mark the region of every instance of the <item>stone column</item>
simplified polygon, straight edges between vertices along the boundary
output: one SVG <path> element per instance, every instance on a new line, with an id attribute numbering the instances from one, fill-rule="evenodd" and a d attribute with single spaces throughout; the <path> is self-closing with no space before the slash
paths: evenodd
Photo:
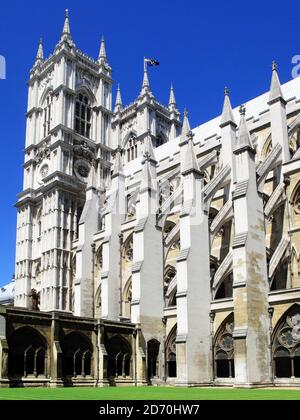
<path id="1" fill-rule="evenodd" d="M 59 313 L 55 312 L 52 312 L 51 329 L 50 341 L 49 346 L 48 352 L 48 357 L 50 357 L 50 376 L 51 378 L 50 383 L 50 387 L 59 387 L 63 386 L 62 375 L 62 352 L 60 344 L 60 336 L 59 332 L 60 328 L 59 321 L 60 323 L 59 317 Z"/>
<path id="2" fill-rule="evenodd" d="M 176 345 L 177 367 L 177 386 L 208 385 L 212 382 L 211 367 L 210 332 L 210 286 L 208 214 L 204 207 L 203 195 L 204 179 L 199 169 L 194 151 L 193 140 L 193 134 L 188 132 L 185 142 L 183 138 L 181 144 L 186 150 L 181 160 L 181 170 L 183 186 L 183 204 L 180 216 L 180 244 L 181 250 L 177 260 L 177 332 Z"/>
<path id="3" fill-rule="evenodd" d="M 97 231 L 99 211 L 98 205 L 99 201 L 96 187 L 95 170 L 93 164 L 90 170 L 90 177 L 86 192 L 86 200 L 79 224 L 79 241 L 76 253 L 76 269 L 75 292 L 75 315 L 79 316 L 90 317 L 94 317 L 93 310 L 94 301 L 93 286 L 93 281 L 92 277 L 93 269 L 92 265 L 93 261 L 93 254 L 92 250 L 93 234 Z"/>
<path id="4" fill-rule="evenodd" d="M 255 152 L 252 146 L 246 123 L 244 106 L 240 108 L 241 119 L 236 147 L 234 151 L 235 157 L 235 164 L 236 182 L 233 195 L 235 230 L 235 236 L 233 242 L 233 273 L 234 329 L 235 385 L 247 387 L 270 384 L 270 355 L 268 347 L 269 324 L 268 313 L 268 282 L 266 261 L 264 217 L 262 199 L 257 190 L 255 159 Z"/>
<path id="5" fill-rule="evenodd" d="M 108 364 L 107 355 L 108 357 L 107 352 L 104 343 L 104 326 L 103 321 L 99 320 L 97 323 L 97 352 L 98 364 L 97 381 L 96 386 L 100 387 L 104 387 L 109 386 L 109 380 L 107 376 L 107 362 Z"/>
<path id="6" fill-rule="evenodd" d="M 133 323 L 140 324 L 143 337 L 143 342 L 141 342 L 137 354 L 138 359 L 146 357 L 147 351 L 147 342 L 151 339 L 155 339 L 160 342 L 161 347 L 164 330 L 163 321 L 162 323 L 164 305 L 163 294 L 163 246 L 161 229 L 156 224 L 156 215 L 158 200 L 158 192 L 156 176 L 156 167 L 157 163 L 154 156 L 151 139 L 150 132 L 148 132 L 145 142 L 140 189 L 140 201 L 137 207 L 137 220 L 133 236 L 133 254 L 132 277 L 132 296 L 131 309 L 132 307 L 131 319 Z"/>
<path id="7" fill-rule="evenodd" d="M 117 148 L 113 175 L 112 176 L 112 181 L 111 194 L 108 200 L 107 207 L 105 211 L 105 237 L 103 243 L 103 265 L 102 272 L 101 295 L 101 302 L 102 318 L 113 320 L 118 320 L 120 316 L 120 267 L 120 242 L 119 235 L 121 232 L 121 224 L 125 218 L 125 177 L 122 166 L 121 149 Z"/>

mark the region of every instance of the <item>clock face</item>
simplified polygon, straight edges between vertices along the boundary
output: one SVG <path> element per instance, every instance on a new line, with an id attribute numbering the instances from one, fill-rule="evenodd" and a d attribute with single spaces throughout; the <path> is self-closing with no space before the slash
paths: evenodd
<path id="1" fill-rule="evenodd" d="M 46 164 L 42 164 L 39 170 L 38 175 L 38 180 L 39 184 L 42 184 L 44 182 L 44 178 L 49 174 L 49 165 L 45 163 Z"/>
<path id="2" fill-rule="evenodd" d="M 49 168 L 48 164 L 45 164 L 41 167 L 40 172 L 41 178 L 45 178 L 48 174 L 49 172 Z"/>
<path id="3" fill-rule="evenodd" d="M 87 182 L 90 169 L 90 165 L 85 160 L 79 159 L 74 163 L 74 172 L 77 177 L 78 178 L 83 182 Z"/>

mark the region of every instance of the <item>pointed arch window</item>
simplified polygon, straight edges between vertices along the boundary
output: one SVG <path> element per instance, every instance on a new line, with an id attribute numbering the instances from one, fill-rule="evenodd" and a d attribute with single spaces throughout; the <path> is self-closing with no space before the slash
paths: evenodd
<path id="1" fill-rule="evenodd" d="M 232 378 L 235 376 L 234 367 L 234 339 L 233 339 L 234 319 L 232 313 L 222 324 L 216 336 L 214 347 L 215 374 L 215 378 Z"/>
<path id="2" fill-rule="evenodd" d="M 125 157 L 126 155 L 127 162 L 129 162 L 137 158 L 138 152 L 137 140 L 135 136 L 133 135 L 131 135 L 128 140 L 126 146 Z"/>
<path id="3" fill-rule="evenodd" d="M 53 98 L 51 93 L 49 93 L 45 100 L 45 104 L 43 110 L 43 136 L 46 137 L 49 133 L 51 129 L 52 111 Z"/>
<path id="4" fill-rule="evenodd" d="M 273 341 L 273 353 L 274 373 L 275 377 L 280 378 L 300 377 L 300 307 L 296 304 L 279 322 L 278 327 L 275 329 Z"/>
<path id="5" fill-rule="evenodd" d="M 85 137 L 90 138 L 91 128 L 91 117 L 92 115 L 90 101 L 88 97 L 82 93 L 78 93 L 76 100 L 75 109 L 75 132 Z"/>
<path id="6" fill-rule="evenodd" d="M 166 344 L 166 352 L 167 372 L 167 376 L 170 378 L 175 378 L 177 375 L 177 371 L 176 350 L 176 341 L 177 329 L 177 325 L 175 325 L 171 331 L 167 339 Z"/>

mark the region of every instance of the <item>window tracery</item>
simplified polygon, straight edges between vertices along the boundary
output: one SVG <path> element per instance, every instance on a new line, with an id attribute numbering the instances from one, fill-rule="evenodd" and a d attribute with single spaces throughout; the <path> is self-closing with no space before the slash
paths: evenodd
<path id="1" fill-rule="evenodd" d="M 77 96 L 75 106 L 75 132 L 85 137 L 90 138 L 91 124 L 91 120 L 92 112 L 89 98 L 85 95 L 81 93 L 80 92 Z"/>
<path id="2" fill-rule="evenodd" d="M 225 377 L 230 378 L 234 377 L 234 341 L 233 337 L 234 323 L 233 315 L 230 315 L 222 324 L 217 335 L 214 347 L 215 369 L 215 376 L 224 378 Z"/>
<path id="3" fill-rule="evenodd" d="M 283 319 L 280 323 L 279 327 L 275 331 L 275 335 L 273 341 L 273 349 L 274 371 L 275 377 L 289 378 L 290 377 L 300 377 L 300 308 L 296 305 Z"/>

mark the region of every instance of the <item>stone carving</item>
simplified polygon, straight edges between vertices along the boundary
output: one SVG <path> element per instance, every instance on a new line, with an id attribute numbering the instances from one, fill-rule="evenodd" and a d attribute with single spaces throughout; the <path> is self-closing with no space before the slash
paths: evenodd
<path id="1" fill-rule="evenodd" d="M 40 175 L 42 179 L 46 177 L 48 175 L 49 171 L 49 165 L 45 164 L 41 167 L 40 171 Z"/>
<path id="2" fill-rule="evenodd" d="M 51 155 L 50 149 L 48 145 L 48 143 L 44 143 L 38 151 L 36 152 L 35 159 L 36 164 L 38 165 L 45 159 L 50 159 L 50 155 Z"/>
<path id="3" fill-rule="evenodd" d="M 92 161 L 94 158 L 94 153 L 89 147 L 86 141 L 82 141 L 80 145 L 74 145 L 73 149 L 75 156 L 78 156 L 87 159 L 88 161 Z"/>
<path id="4" fill-rule="evenodd" d="M 92 90 L 96 87 L 96 79 L 90 74 L 86 71 L 82 69 L 80 69 L 77 71 L 76 80 L 76 84 L 77 86 L 82 85 L 84 85 L 88 87 Z"/>
<path id="5" fill-rule="evenodd" d="M 82 159 L 79 159 L 75 161 L 74 166 L 74 172 L 75 174 L 81 181 L 86 183 L 87 181 L 90 169 L 90 164 L 86 161 Z"/>

